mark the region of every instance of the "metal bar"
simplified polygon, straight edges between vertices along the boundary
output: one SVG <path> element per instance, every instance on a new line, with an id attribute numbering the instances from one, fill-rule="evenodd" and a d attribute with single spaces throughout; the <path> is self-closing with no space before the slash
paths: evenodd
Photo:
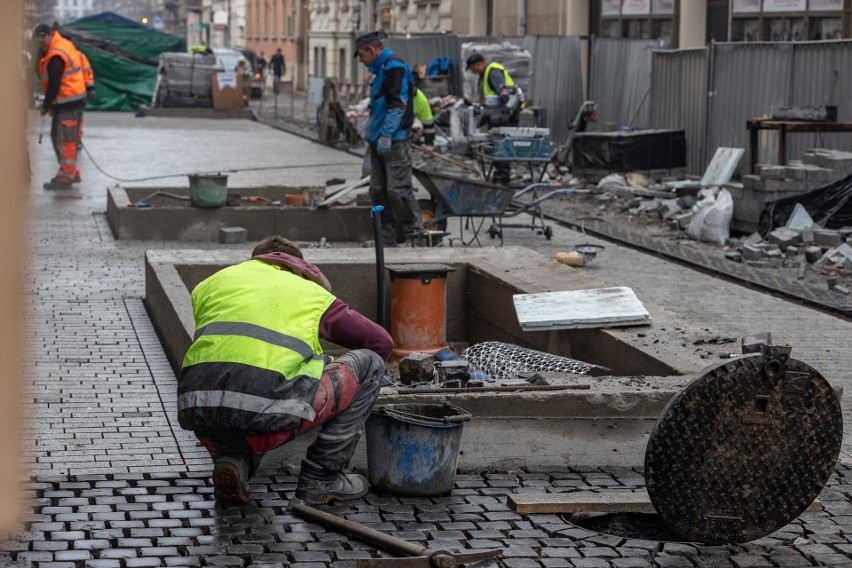
<path id="1" fill-rule="evenodd" d="M 347 533 L 383 548 L 407 556 L 428 556 L 432 551 L 426 547 L 411 543 L 365 526 L 310 507 L 298 500 L 291 499 L 288 509 L 309 520 L 315 521 L 327 527 Z"/>
<path id="2" fill-rule="evenodd" d="M 505 392 L 536 391 L 582 390 L 589 390 L 592 386 L 586 383 L 573 385 L 533 385 L 525 386 L 521 385 L 515 386 L 475 387 L 451 388 L 419 389 L 398 389 L 398 395 L 411 394 L 441 394 L 464 393 Z"/>

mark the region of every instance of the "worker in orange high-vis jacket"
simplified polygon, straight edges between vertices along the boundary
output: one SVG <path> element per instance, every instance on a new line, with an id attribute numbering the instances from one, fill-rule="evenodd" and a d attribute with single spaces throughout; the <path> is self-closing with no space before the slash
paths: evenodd
<path id="1" fill-rule="evenodd" d="M 95 91 L 94 74 L 90 63 L 87 57 L 83 51 L 78 51 L 80 58 L 80 64 L 84 78 L 86 93 L 86 101 L 92 101 L 95 97 Z M 77 145 L 78 151 L 82 146 L 83 124 L 83 115 L 82 112 L 78 123 L 77 140 Z"/>
<path id="2" fill-rule="evenodd" d="M 86 103 L 86 89 L 79 52 L 73 44 L 48 25 L 40 24 L 33 32 L 39 42 L 42 56 L 39 62 L 39 73 L 44 96 L 42 115 L 49 113 L 52 117 L 51 137 L 60 167 L 58 173 L 48 182 L 44 184 L 44 189 L 60 189 L 71 188 L 73 183 L 80 181 L 80 175 L 76 165 L 77 157 L 77 139 L 79 123 Z"/>

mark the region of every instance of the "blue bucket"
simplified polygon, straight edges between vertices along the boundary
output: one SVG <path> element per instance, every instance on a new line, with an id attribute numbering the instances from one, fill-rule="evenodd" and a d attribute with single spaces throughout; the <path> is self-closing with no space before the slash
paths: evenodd
<path id="1" fill-rule="evenodd" d="M 405 496 L 436 496 L 446 494 L 453 489 L 460 446 L 463 423 L 471 419 L 471 415 L 466 411 L 448 404 L 390 404 L 373 409 L 366 423 L 368 478 L 371 485 L 377 489 Z"/>

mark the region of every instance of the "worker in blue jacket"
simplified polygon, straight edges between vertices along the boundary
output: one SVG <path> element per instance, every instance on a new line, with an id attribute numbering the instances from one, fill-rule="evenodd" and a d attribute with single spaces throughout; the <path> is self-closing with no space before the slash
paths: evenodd
<path id="1" fill-rule="evenodd" d="M 382 214 L 383 241 L 385 246 L 396 246 L 400 243 L 409 242 L 416 246 L 422 243 L 422 226 L 421 213 L 414 192 L 411 179 L 411 162 L 408 145 L 408 141 L 414 118 L 414 98 L 415 88 L 412 73 L 407 64 L 384 47 L 379 31 L 361 33 L 355 38 L 356 55 L 373 76 L 370 88 L 370 114 L 366 129 L 366 140 L 368 144 L 371 164 L 370 183 L 370 195 L 372 204 L 385 206 Z"/>

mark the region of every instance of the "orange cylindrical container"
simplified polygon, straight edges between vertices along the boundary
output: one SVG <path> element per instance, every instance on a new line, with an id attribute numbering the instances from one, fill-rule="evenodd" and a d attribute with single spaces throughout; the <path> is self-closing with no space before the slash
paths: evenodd
<path id="1" fill-rule="evenodd" d="M 433 353 L 447 348 L 446 331 L 446 290 L 447 274 L 454 267 L 443 265 L 396 265 L 388 267 L 391 276 L 391 335 L 395 345 L 392 355 L 396 360 L 415 352 Z"/>

